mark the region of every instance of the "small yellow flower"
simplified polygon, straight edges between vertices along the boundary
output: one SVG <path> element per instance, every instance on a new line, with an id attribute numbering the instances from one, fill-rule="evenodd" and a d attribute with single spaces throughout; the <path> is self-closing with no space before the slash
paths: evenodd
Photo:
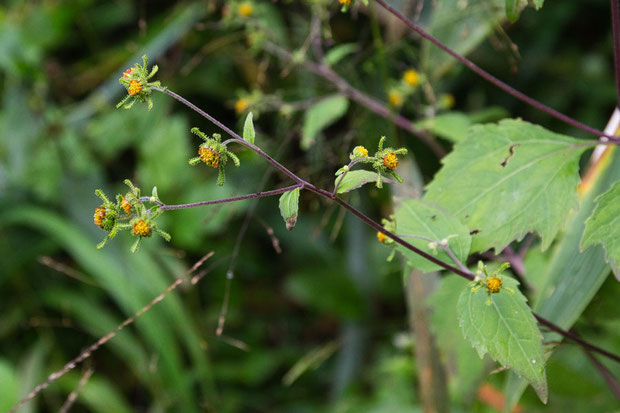
<path id="1" fill-rule="evenodd" d="M 124 196 L 121 203 L 121 208 L 128 214 L 129 214 L 131 210 L 131 206 L 130 204 Z"/>
<path id="2" fill-rule="evenodd" d="M 439 106 L 442 108 L 451 109 L 455 104 L 455 99 L 453 95 L 447 93 L 445 94 L 440 95 L 439 100 Z"/>
<path id="3" fill-rule="evenodd" d="M 357 158 L 363 158 L 368 156 L 368 150 L 363 146 L 356 146 L 353 151 L 353 156 Z"/>
<path id="4" fill-rule="evenodd" d="M 131 80 L 133 81 L 130 81 L 130 85 L 128 89 L 129 96 L 130 95 L 134 96 L 137 95 L 142 89 L 142 85 L 139 81 L 135 80 Z"/>
<path id="5" fill-rule="evenodd" d="M 388 96 L 388 100 L 392 107 L 399 108 L 402 106 L 403 102 L 403 98 L 402 94 L 398 91 L 393 89 L 389 91 Z"/>
<path id="6" fill-rule="evenodd" d="M 391 170 L 393 170 L 397 168 L 399 163 L 397 156 L 395 153 L 389 153 L 384 156 L 383 161 L 384 166 Z"/>
<path id="7" fill-rule="evenodd" d="M 100 207 L 96 208 L 94 215 L 94 224 L 99 227 L 103 229 L 103 221 L 106 215 L 106 210 L 105 208 L 102 204 Z"/>
<path id="8" fill-rule="evenodd" d="M 251 3 L 249 2 L 244 2 L 239 5 L 239 7 L 238 11 L 240 16 L 245 17 L 249 17 L 253 12 L 253 7 Z"/>
<path id="9" fill-rule="evenodd" d="M 218 168 L 219 163 L 220 153 L 216 152 L 209 148 L 201 147 L 198 152 L 201 160 L 206 164 L 214 168 Z"/>
<path id="10" fill-rule="evenodd" d="M 340 4 L 341 4 L 347 7 L 350 5 L 351 1 L 352 0 L 338 0 Z"/>
<path id="11" fill-rule="evenodd" d="M 377 232 L 377 240 L 382 243 L 385 243 L 386 239 L 387 241 L 387 236 L 383 233 L 381 232 Z"/>
<path id="12" fill-rule="evenodd" d="M 492 277 L 487 280 L 487 288 L 490 293 L 498 293 L 501 289 L 502 285 L 502 281 L 500 278 L 496 277 Z"/>
<path id="13" fill-rule="evenodd" d="M 142 219 L 139 220 L 133 224 L 133 228 L 132 229 L 134 234 L 143 237 L 149 236 L 151 232 L 151 229 L 146 221 Z"/>
<path id="14" fill-rule="evenodd" d="M 234 108 L 235 106 L 235 111 L 238 115 L 239 114 L 245 111 L 248 107 L 250 102 L 247 98 L 239 98 L 235 103 Z"/>
<path id="15" fill-rule="evenodd" d="M 403 75 L 403 81 L 408 85 L 413 87 L 419 84 L 419 75 L 416 70 L 412 69 L 408 69 Z"/>

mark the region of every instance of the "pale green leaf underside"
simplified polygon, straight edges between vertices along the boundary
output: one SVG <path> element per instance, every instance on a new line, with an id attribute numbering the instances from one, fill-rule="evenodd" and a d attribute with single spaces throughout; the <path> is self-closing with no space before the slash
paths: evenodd
<path id="1" fill-rule="evenodd" d="M 358 188 L 368 183 L 376 182 L 378 176 L 376 172 L 364 170 L 358 170 L 354 171 L 351 171 L 346 174 L 340 183 L 337 193 L 341 194 Z M 381 181 L 389 183 L 393 183 L 393 181 L 385 178 Z M 339 180 L 340 180 L 340 176 L 338 176 L 335 181 L 336 186 Z"/>
<path id="2" fill-rule="evenodd" d="M 285 221 L 287 229 L 291 230 L 295 226 L 297 218 L 298 212 L 298 204 L 300 193 L 300 188 L 296 188 L 282 194 L 279 200 L 279 205 L 280 211 L 282 216 Z"/>
<path id="3" fill-rule="evenodd" d="M 347 111 L 349 102 L 344 96 L 335 96 L 320 101 L 306 111 L 303 124 L 301 145 L 302 149 L 308 149 L 315 141 L 318 134 L 324 129 L 344 115 Z"/>
<path id="4" fill-rule="evenodd" d="M 402 203 L 396 211 L 397 234 L 405 239 L 410 243 L 423 251 L 436 256 L 440 260 L 450 263 L 451 259 L 443 249 L 438 248 L 434 251 L 429 246 L 429 241 L 413 238 L 408 235 L 422 236 L 437 241 L 447 239 L 449 247 L 458 259 L 462 262 L 466 260 L 469 254 L 471 242 L 469 231 L 455 216 L 431 203 L 421 200 L 411 199 Z M 410 265 L 424 272 L 429 272 L 441 269 L 439 266 L 423 258 L 409 250 L 399 245 L 399 249 L 407 259 Z"/>
<path id="5" fill-rule="evenodd" d="M 244 124 L 243 135 L 243 139 L 248 142 L 254 144 L 255 138 L 255 131 L 253 123 L 253 115 L 251 111 L 247 116 Z"/>
<path id="6" fill-rule="evenodd" d="M 597 205 L 593 213 L 586 222 L 586 226 L 581 243 L 581 250 L 585 249 L 595 244 L 600 243 L 604 246 L 606 252 L 607 260 L 611 266 L 616 278 L 620 279 L 620 181 L 617 181 L 609 190 L 600 196 L 596 200 Z"/>
<path id="7" fill-rule="evenodd" d="M 464 335 L 471 343 L 481 357 L 487 353 L 494 359 L 505 366 L 509 366 L 513 371 L 527 380 L 532 386 L 542 401 L 546 402 L 548 393 L 542 346 L 542 336 L 525 298 L 518 289 L 518 282 L 512 278 L 504 277 L 502 290 L 498 293 L 489 295 L 484 287 L 473 293 L 470 287 L 466 286 L 460 295 L 457 305 L 457 311 L 460 325 Z M 508 292 L 505 287 L 512 289 L 515 293 Z M 490 298 L 491 305 L 487 304 Z"/>
<path id="8" fill-rule="evenodd" d="M 550 132 L 539 126 L 519 120 L 507 119 L 498 123 L 471 127 L 468 138 L 456 145 L 453 152 L 442 160 L 443 166 L 428 186 L 425 198 L 435 202 L 456 215 L 472 232 L 472 252 L 484 251 L 490 248 L 500 251 L 512 241 L 523 237 L 526 233 L 534 231 L 541 235 L 543 249 L 547 248 L 557 233 L 568 212 L 576 206 L 577 197 L 576 188 L 579 181 L 578 170 L 578 160 L 585 147 L 576 146 L 580 141 Z"/>

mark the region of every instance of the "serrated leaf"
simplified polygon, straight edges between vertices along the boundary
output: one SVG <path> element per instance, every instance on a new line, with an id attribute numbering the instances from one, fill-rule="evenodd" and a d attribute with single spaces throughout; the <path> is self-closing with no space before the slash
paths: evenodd
<path id="1" fill-rule="evenodd" d="M 503 365 L 508 366 L 519 375 L 524 377 L 532 386 L 542 401 L 546 403 L 548 393 L 542 346 L 542 336 L 530 309 L 526 303 L 526 299 L 518 289 L 518 281 L 508 277 L 503 277 L 503 286 L 499 293 L 489 294 L 484 287 L 475 292 L 468 286 L 462 291 L 457 304 L 457 311 L 460 325 L 464 335 L 471 343 L 481 357 L 488 353 L 494 359 Z M 508 292 L 507 288 L 512 289 L 513 293 Z"/>
<path id="2" fill-rule="evenodd" d="M 566 224 L 567 231 L 554 249 L 549 265 L 543 277 L 545 281 L 544 285 L 538 288 L 537 299 L 533 308 L 536 313 L 566 330 L 570 329 L 593 298 L 609 274 L 611 269 L 605 262 L 603 248 L 597 245 L 579 253 L 579 245 L 584 231 L 586 218 L 591 214 L 594 208 L 594 198 L 608 190 L 620 177 L 620 153 L 617 147 L 611 147 L 601 159 L 597 167 L 597 171 L 581 200 L 579 209 Z M 513 374 L 509 374 L 505 385 L 506 403 L 506 412 L 510 412 L 517 403 L 527 384 Z M 564 338 L 556 333 L 545 332 L 545 341 L 554 342 L 560 341 Z M 552 352 L 546 352 L 546 357 L 550 356 Z"/>
<path id="3" fill-rule="evenodd" d="M 348 108 L 349 101 L 343 96 L 335 96 L 320 101 L 307 110 L 305 114 L 302 132 L 301 148 L 307 150 L 314 142 L 318 134 L 324 129 L 333 123 L 345 114 Z"/>
<path id="4" fill-rule="evenodd" d="M 282 216 L 285 221 L 287 230 L 292 230 L 295 225 L 296 225 L 298 213 L 298 203 L 300 192 L 300 188 L 297 188 L 286 192 L 282 194 L 279 200 L 279 205 L 280 211 Z"/>
<path id="5" fill-rule="evenodd" d="M 244 124 L 243 135 L 243 139 L 248 142 L 252 144 L 254 144 L 255 138 L 255 131 L 253 123 L 253 116 L 252 112 L 249 112 L 245 120 Z"/>
<path id="6" fill-rule="evenodd" d="M 400 205 L 397 209 L 395 214 L 397 226 L 397 234 L 413 245 L 445 262 L 451 262 L 449 255 L 441 248 L 431 249 L 428 241 L 407 236 L 409 235 L 423 236 L 439 242 L 446 238 L 451 250 L 462 263 L 468 258 L 471 242 L 471 237 L 467 228 L 452 214 L 427 201 L 410 199 Z M 439 266 L 423 258 L 398 244 L 399 249 L 407 259 L 410 265 L 424 272 L 440 270 Z"/>
<path id="7" fill-rule="evenodd" d="M 617 181 L 608 191 L 601 195 L 595 200 L 596 206 L 593 213 L 587 220 L 585 224 L 585 229 L 580 247 L 582 251 L 590 246 L 601 243 L 605 249 L 607 261 L 610 265 L 616 277 L 620 280 L 620 181 Z"/>
<path id="8" fill-rule="evenodd" d="M 551 132 L 539 126 L 519 120 L 506 119 L 498 123 L 472 127 L 466 140 L 456 144 L 453 152 L 442 160 L 443 166 L 427 188 L 426 199 L 433 201 L 453 213 L 469 228 L 472 235 L 472 252 L 484 251 L 490 248 L 500 251 L 512 241 L 523 237 L 526 233 L 535 231 L 541 235 L 543 250 L 548 247 L 556 235 L 566 216 L 577 203 L 578 166 L 579 156 L 586 148 L 577 146 L 581 141 Z"/>
<path id="9" fill-rule="evenodd" d="M 361 170 L 357 170 L 355 171 L 349 171 L 344 177 L 340 183 L 337 193 L 339 194 L 348 192 L 358 188 L 368 183 L 372 183 L 376 182 L 378 177 L 377 173 L 373 171 Z M 387 183 L 394 183 L 395 181 L 386 178 L 382 178 L 382 182 Z M 339 180 L 340 180 L 340 176 L 338 176 L 335 181 L 335 185 L 337 185 Z"/>

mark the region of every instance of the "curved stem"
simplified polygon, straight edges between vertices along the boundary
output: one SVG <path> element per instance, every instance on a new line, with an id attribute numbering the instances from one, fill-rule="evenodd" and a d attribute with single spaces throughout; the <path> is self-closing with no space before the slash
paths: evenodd
<path id="1" fill-rule="evenodd" d="M 234 197 L 190 203 L 186 204 L 168 205 L 158 202 L 161 211 L 183 209 L 201 206 L 210 205 L 233 202 L 255 198 L 258 198 L 276 195 L 298 188 L 303 187 L 303 183 L 294 185 L 274 190 L 255 193 L 238 196 Z M 146 197 L 148 201 L 150 198 Z"/>
<path id="2" fill-rule="evenodd" d="M 498 79 L 475 64 L 471 61 L 455 52 L 436 38 L 425 31 L 383 0 L 375 0 L 380 6 L 403 22 L 403 23 L 423 37 L 453 57 L 479 76 L 518 99 L 530 105 L 535 108 L 548 114 L 572 126 L 594 135 L 600 136 L 600 142 L 606 142 L 611 141 L 616 143 L 620 143 L 620 138 L 605 133 L 582 123 L 526 95 Z M 610 0 L 613 2 L 618 0 Z"/>
<path id="3" fill-rule="evenodd" d="M 273 159 L 258 147 L 243 140 L 240 136 L 188 101 L 175 93 L 166 89 L 161 91 L 175 98 L 196 111 L 210 121 L 221 128 L 232 136 L 241 144 L 253 150 L 286 175 L 299 184 L 300 187 L 332 200 L 356 216 L 369 226 L 389 237 L 397 243 L 428 260 L 438 265 L 444 269 L 452 272 L 470 281 L 474 280 L 475 276 L 472 272 L 467 269 L 461 269 L 440 260 L 412 245 L 397 235 L 387 230 L 381 225 L 367 216 L 362 212 L 345 201 L 330 192 L 320 188 L 304 180 Z M 615 361 L 620 363 L 620 356 L 607 351 L 583 340 L 577 336 L 563 329 L 552 322 L 532 312 L 535 318 L 542 324 L 574 342 L 583 346 L 592 351 L 605 356 Z"/>

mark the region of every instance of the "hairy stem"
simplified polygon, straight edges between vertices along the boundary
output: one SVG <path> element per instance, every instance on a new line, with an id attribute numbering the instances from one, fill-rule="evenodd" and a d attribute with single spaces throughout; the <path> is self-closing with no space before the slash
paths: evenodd
<path id="1" fill-rule="evenodd" d="M 611 141 L 616 143 L 620 143 L 620 138 L 608 134 L 580 122 L 568 116 L 563 114 L 548 106 L 528 96 L 505 83 L 484 70 L 466 58 L 454 51 L 410 20 L 383 0 L 375 0 L 380 6 L 403 22 L 403 23 L 423 37 L 453 57 L 479 76 L 518 99 L 537 109 L 546 113 L 574 127 L 589 133 L 600 137 L 601 142 L 606 142 Z M 611 0 L 613 5 L 616 0 Z"/>

